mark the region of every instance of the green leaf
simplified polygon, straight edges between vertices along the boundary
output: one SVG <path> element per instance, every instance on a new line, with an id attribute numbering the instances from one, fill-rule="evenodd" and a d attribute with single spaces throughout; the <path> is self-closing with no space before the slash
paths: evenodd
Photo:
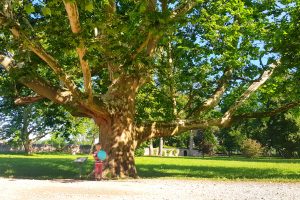
<path id="1" fill-rule="evenodd" d="M 33 5 L 29 4 L 25 6 L 24 9 L 25 11 L 28 15 L 34 12 L 35 12 L 35 7 L 34 9 Z"/>
<path id="2" fill-rule="evenodd" d="M 45 8 L 42 8 L 42 12 L 44 16 L 48 16 L 49 15 L 50 17 L 51 13 L 51 9 L 47 7 L 43 7 Z"/>
<path id="3" fill-rule="evenodd" d="M 89 12 L 93 12 L 94 8 L 94 6 L 92 2 L 90 2 L 85 6 L 85 10 Z"/>

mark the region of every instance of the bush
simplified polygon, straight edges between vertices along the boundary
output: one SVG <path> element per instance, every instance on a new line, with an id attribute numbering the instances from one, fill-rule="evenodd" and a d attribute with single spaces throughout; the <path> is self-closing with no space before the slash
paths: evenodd
<path id="1" fill-rule="evenodd" d="M 219 154 L 229 155 L 229 154 L 225 146 L 218 145 L 216 149 L 216 152 Z"/>
<path id="2" fill-rule="evenodd" d="M 138 148 L 135 150 L 135 156 L 139 157 L 140 156 L 144 156 L 144 148 L 142 147 Z"/>
<path id="3" fill-rule="evenodd" d="M 260 156 L 262 152 L 262 147 L 260 143 L 255 140 L 249 139 L 247 139 L 243 141 L 242 146 L 242 154 L 246 157 L 251 158 Z"/>

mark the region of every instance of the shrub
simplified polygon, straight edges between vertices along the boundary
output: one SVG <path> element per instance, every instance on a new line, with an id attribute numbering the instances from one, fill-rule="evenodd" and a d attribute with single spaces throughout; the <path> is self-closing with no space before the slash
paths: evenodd
<path id="1" fill-rule="evenodd" d="M 142 147 L 138 148 L 135 150 L 135 156 L 139 157 L 140 156 L 144 156 L 144 148 L 140 148 Z"/>
<path id="2" fill-rule="evenodd" d="M 255 140 L 249 139 L 247 139 L 243 141 L 242 146 L 242 154 L 246 157 L 250 158 L 257 157 L 261 155 L 262 149 L 261 144 Z"/>
<path id="3" fill-rule="evenodd" d="M 229 155 L 229 154 L 225 146 L 218 145 L 216 149 L 216 152 L 220 154 Z"/>

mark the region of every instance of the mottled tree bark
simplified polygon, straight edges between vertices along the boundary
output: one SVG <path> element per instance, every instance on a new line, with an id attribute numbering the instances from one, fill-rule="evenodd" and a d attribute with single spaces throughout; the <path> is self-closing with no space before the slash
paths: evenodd
<path id="1" fill-rule="evenodd" d="M 103 148 L 107 153 L 106 167 L 105 174 L 109 177 L 114 178 L 118 177 L 122 178 L 127 177 L 137 177 L 137 171 L 135 166 L 134 153 L 137 144 L 135 136 L 134 127 L 130 119 L 127 118 L 127 116 L 121 114 L 114 117 L 106 121 L 100 121 L 100 142 Z"/>

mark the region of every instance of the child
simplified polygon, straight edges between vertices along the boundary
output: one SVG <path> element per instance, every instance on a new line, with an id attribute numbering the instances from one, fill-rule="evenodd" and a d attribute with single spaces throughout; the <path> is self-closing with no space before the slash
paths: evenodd
<path id="1" fill-rule="evenodd" d="M 101 149 L 101 144 L 99 143 L 98 142 L 95 146 L 96 151 L 93 154 L 93 156 L 95 160 L 95 170 L 94 168 L 95 178 L 97 180 L 101 180 L 102 178 L 102 174 L 103 162 L 99 157 L 98 159 L 98 154 L 97 156 L 98 153 Z"/>

